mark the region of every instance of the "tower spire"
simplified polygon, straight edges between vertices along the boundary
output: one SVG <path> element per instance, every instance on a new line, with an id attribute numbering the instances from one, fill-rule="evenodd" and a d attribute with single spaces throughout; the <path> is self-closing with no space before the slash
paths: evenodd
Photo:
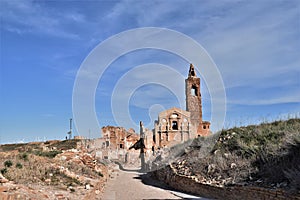
<path id="1" fill-rule="evenodd" d="M 190 117 L 192 125 L 196 127 L 198 127 L 202 122 L 202 103 L 201 99 L 200 82 L 200 78 L 196 76 L 195 70 L 193 64 L 190 64 L 189 72 L 188 77 L 185 81 L 186 87 L 186 110 L 191 113 Z"/>
<path id="2" fill-rule="evenodd" d="M 196 75 L 194 67 L 192 63 L 190 63 L 190 65 L 188 77 L 196 77 Z"/>

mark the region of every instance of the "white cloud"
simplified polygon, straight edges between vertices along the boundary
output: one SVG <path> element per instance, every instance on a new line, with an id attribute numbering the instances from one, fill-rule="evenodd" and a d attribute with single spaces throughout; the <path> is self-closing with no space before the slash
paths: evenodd
<path id="1" fill-rule="evenodd" d="M 299 93 L 295 94 L 293 93 L 291 94 L 278 97 L 273 97 L 261 99 L 256 98 L 254 99 L 241 99 L 229 100 L 228 102 L 229 104 L 246 105 L 270 105 L 275 104 L 294 103 L 300 103 L 300 95 Z"/>

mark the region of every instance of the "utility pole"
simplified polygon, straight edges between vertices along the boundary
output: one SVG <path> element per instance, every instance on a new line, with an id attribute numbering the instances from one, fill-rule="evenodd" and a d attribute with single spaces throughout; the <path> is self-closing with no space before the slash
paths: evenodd
<path id="1" fill-rule="evenodd" d="M 69 141 L 72 137 L 72 118 L 70 118 L 70 131 L 68 132 L 69 136 Z"/>

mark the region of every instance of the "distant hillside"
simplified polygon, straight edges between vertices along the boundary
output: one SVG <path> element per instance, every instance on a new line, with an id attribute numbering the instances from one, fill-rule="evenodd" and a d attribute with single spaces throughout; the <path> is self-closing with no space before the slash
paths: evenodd
<path id="1" fill-rule="evenodd" d="M 253 125 L 245 127 L 233 128 L 227 130 L 223 130 L 218 138 L 215 138 L 217 141 L 212 151 L 210 151 L 206 157 L 202 158 L 200 152 L 203 152 L 203 145 L 206 140 L 213 140 L 215 136 L 206 139 L 200 138 L 196 140 L 192 146 L 192 150 L 185 154 L 172 165 L 176 169 L 178 174 L 193 176 L 196 180 L 216 185 L 229 185 L 233 184 L 254 185 L 271 188 L 281 188 L 293 192 L 300 192 L 300 119 L 290 119 L 285 121 L 277 121 L 270 123 L 263 123 L 259 125 Z"/>
<path id="2" fill-rule="evenodd" d="M 10 144 L 6 144 L 0 145 L 0 151 L 2 152 L 6 152 L 16 150 L 20 152 L 24 152 L 41 151 L 45 149 L 46 148 L 50 150 L 64 150 L 76 148 L 79 141 L 81 140 L 77 140 L 73 139 L 74 140 L 65 140 L 61 141 L 57 140 L 53 140 L 44 142 L 36 142 L 24 143 Z"/>

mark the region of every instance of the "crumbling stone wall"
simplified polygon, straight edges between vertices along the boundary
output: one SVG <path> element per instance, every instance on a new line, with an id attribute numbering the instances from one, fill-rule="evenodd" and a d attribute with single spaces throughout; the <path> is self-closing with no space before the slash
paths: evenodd
<path id="1" fill-rule="evenodd" d="M 208 198 L 227 200 L 242 200 L 240 199 L 247 200 L 265 200 L 269 199 L 276 200 L 287 200 L 285 199 L 294 200 L 300 200 L 300 194 L 293 195 L 286 192 L 280 189 L 269 189 L 251 186 L 241 186 L 221 187 L 217 187 L 197 182 L 190 178 L 185 176 L 178 175 L 172 170 L 170 166 L 164 168 L 150 173 L 153 177 L 167 184 L 173 188 L 177 190 Z"/>

